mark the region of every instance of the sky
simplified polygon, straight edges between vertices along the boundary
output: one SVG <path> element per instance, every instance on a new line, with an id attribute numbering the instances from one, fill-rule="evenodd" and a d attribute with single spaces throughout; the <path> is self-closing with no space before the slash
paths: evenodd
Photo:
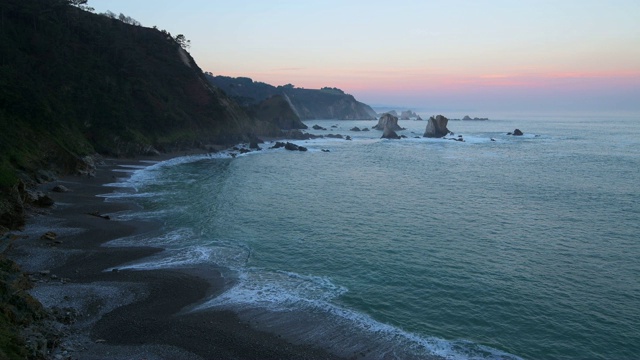
<path id="1" fill-rule="evenodd" d="M 174 35 L 183 34 L 191 41 L 190 53 L 202 69 L 218 75 L 247 77 L 274 85 L 292 84 L 306 88 L 337 87 L 369 105 L 419 109 L 479 111 L 471 116 L 484 116 L 497 111 L 561 111 L 640 112 L 640 0 L 449 0 L 445 1 L 413 0 L 325 0 L 321 1 L 289 0 L 88 0 L 97 13 L 111 11 L 132 17 L 148 27 L 156 26 Z"/>

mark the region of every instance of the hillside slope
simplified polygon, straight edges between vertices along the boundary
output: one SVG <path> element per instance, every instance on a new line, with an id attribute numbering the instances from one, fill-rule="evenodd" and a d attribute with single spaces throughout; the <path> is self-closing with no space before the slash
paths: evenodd
<path id="1" fill-rule="evenodd" d="M 251 78 L 241 77 L 236 78 L 223 76 L 215 76 L 207 72 L 206 77 L 212 84 L 221 89 L 239 103 L 245 106 L 254 105 L 274 95 L 281 95 L 288 99 L 293 109 L 302 120 L 321 119 L 339 119 L 343 120 L 360 119 L 376 119 L 376 113 L 371 107 L 356 100 L 352 95 L 346 94 L 342 91 L 334 88 L 312 89 L 297 88 L 291 85 L 280 86 L 276 87 L 262 82 L 254 82 Z"/>
<path id="2" fill-rule="evenodd" d="M 0 62 L 0 151 L 3 179 L 0 183 L 6 185 L 12 175 L 7 173 L 8 168 L 28 170 L 49 162 L 45 154 L 77 156 L 94 152 L 111 155 L 134 155 L 149 151 L 152 147 L 167 148 L 205 143 L 231 143 L 243 138 L 251 131 L 252 121 L 239 106 L 218 89 L 209 84 L 192 58 L 164 31 L 125 24 L 118 20 L 82 11 L 59 0 L 5 0 L 0 6 L 2 17 L 0 36 L 2 55 Z"/>
<path id="3" fill-rule="evenodd" d="M 47 180 L 42 175 L 44 169 L 59 173 L 72 173 L 86 167 L 86 156 L 95 153 L 112 156 L 133 156 L 184 148 L 200 147 L 209 144 L 233 144 L 260 135 L 260 129 L 271 134 L 278 130 L 276 125 L 262 122 L 250 116 L 221 90 L 211 85 L 190 55 L 166 32 L 156 29 L 130 25 L 116 19 L 83 11 L 70 5 L 68 0 L 2 0 L 0 8 L 0 228 L 19 226 L 25 185 L 34 179 Z"/>

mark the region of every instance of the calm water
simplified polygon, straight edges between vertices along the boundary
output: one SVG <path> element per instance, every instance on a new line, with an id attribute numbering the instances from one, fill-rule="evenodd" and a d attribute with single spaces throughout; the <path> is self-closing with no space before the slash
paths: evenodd
<path id="1" fill-rule="evenodd" d="M 143 269 L 213 262 L 221 266 L 232 287 L 222 295 L 199 305 L 199 309 L 231 307 L 259 327 L 285 335 L 294 341 L 309 342 L 369 358 L 424 358 L 629 359 L 640 358 L 640 118 L 547 117 L 494 120 L 483 122 L 451 121 L 448 127 L 467 142 L 421 138 L 427 121 L 399 121 L 407 140 L 380 140 L 380 131 L 350 132 L 351 126 L 372 127 L 375 121 L 308 121 L 329 129 L 318 134 L 338 133 L 354 137 L 352 141 L 327 139 L 295 142 L 309 148 L 308 152 L 268 150 L 233 158 L 223 154 L 176 159 L 134 171 L 118 186 L 134 188 L 108 195 L 109 199 L 136 197 L 144 207 L 142 212 L 120 214 L 119 218 L 156 218 L 166 224 L 161 237 L 120 239 L 112 244 L 159 245 L 169 249 L 162 255 L 127 267 Z M 522 138 L 504 135 L 517 127 L 526 133 Z"/>

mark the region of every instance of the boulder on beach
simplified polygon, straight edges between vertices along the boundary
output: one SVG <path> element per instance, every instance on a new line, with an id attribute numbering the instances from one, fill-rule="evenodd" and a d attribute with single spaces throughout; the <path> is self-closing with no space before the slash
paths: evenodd
<path id="1" fill-rule="evenodd" d="M 442 115 L 437 115 L 436 117 L 432 116 L 429 118 L 424 135 L 424 137 L 435 138 L 441 138 L 449 134 L 450 131 L 447 129 L 448 119 Z"/>
<path id="2" fill-rule="evenodd" d="M 373 129 L 380 130 L 384 130 L 388 128 L 395 131 L 399 130 L 403 130 L 402 129 L 398 124 L 398 118 L 388 113 L 382 115 L 378 121 L 377 125 L 373 127 Z"/>
<path id="3" fill-rule="evenodd" d="M 55 185 L 51 190 L 51 191 L 59 193 L 65 193 L 70 191 L 68 188 L 63 185 Z"/>

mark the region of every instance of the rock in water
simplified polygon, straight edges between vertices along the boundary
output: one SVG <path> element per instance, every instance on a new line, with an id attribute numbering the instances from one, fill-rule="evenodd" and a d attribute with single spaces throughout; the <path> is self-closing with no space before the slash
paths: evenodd
<path id="1" fill-rule="evenodd" d="M 402 130 L 402 129 L 398 124 L 398 118 L 388 113 L 385 113 L 385 114 L 381 116 L 379 120 L 377 125 L 373 127 L 373 129 L 380 130 L 384 130 L 387 128 L 394 131 L 398 130 Z"/>
<path id="2" fill-rule="evenodd" d="M 523 134 L 523 132 L 519 129 L 515 129 L 513 133 L 512 134 L 512 135 L 517 136 L 522 136 Z"/>
<path id="3" fill-rule="evenodd" d="M 400 139 L 400 136 L 393 130 L 387 127 L 386 129 L 385 127 L 383 134 L 381 138 L 392 139 Z"/>
<path id="4" fill-rule="evenodd" d="M 448 119 L 440 114 L 435 117 L 431 116 L 428 121 L 425 132 L 423 136 L 431 138 L 441 138 L 449 134 L 450 131 L 447 129 Z"/>

